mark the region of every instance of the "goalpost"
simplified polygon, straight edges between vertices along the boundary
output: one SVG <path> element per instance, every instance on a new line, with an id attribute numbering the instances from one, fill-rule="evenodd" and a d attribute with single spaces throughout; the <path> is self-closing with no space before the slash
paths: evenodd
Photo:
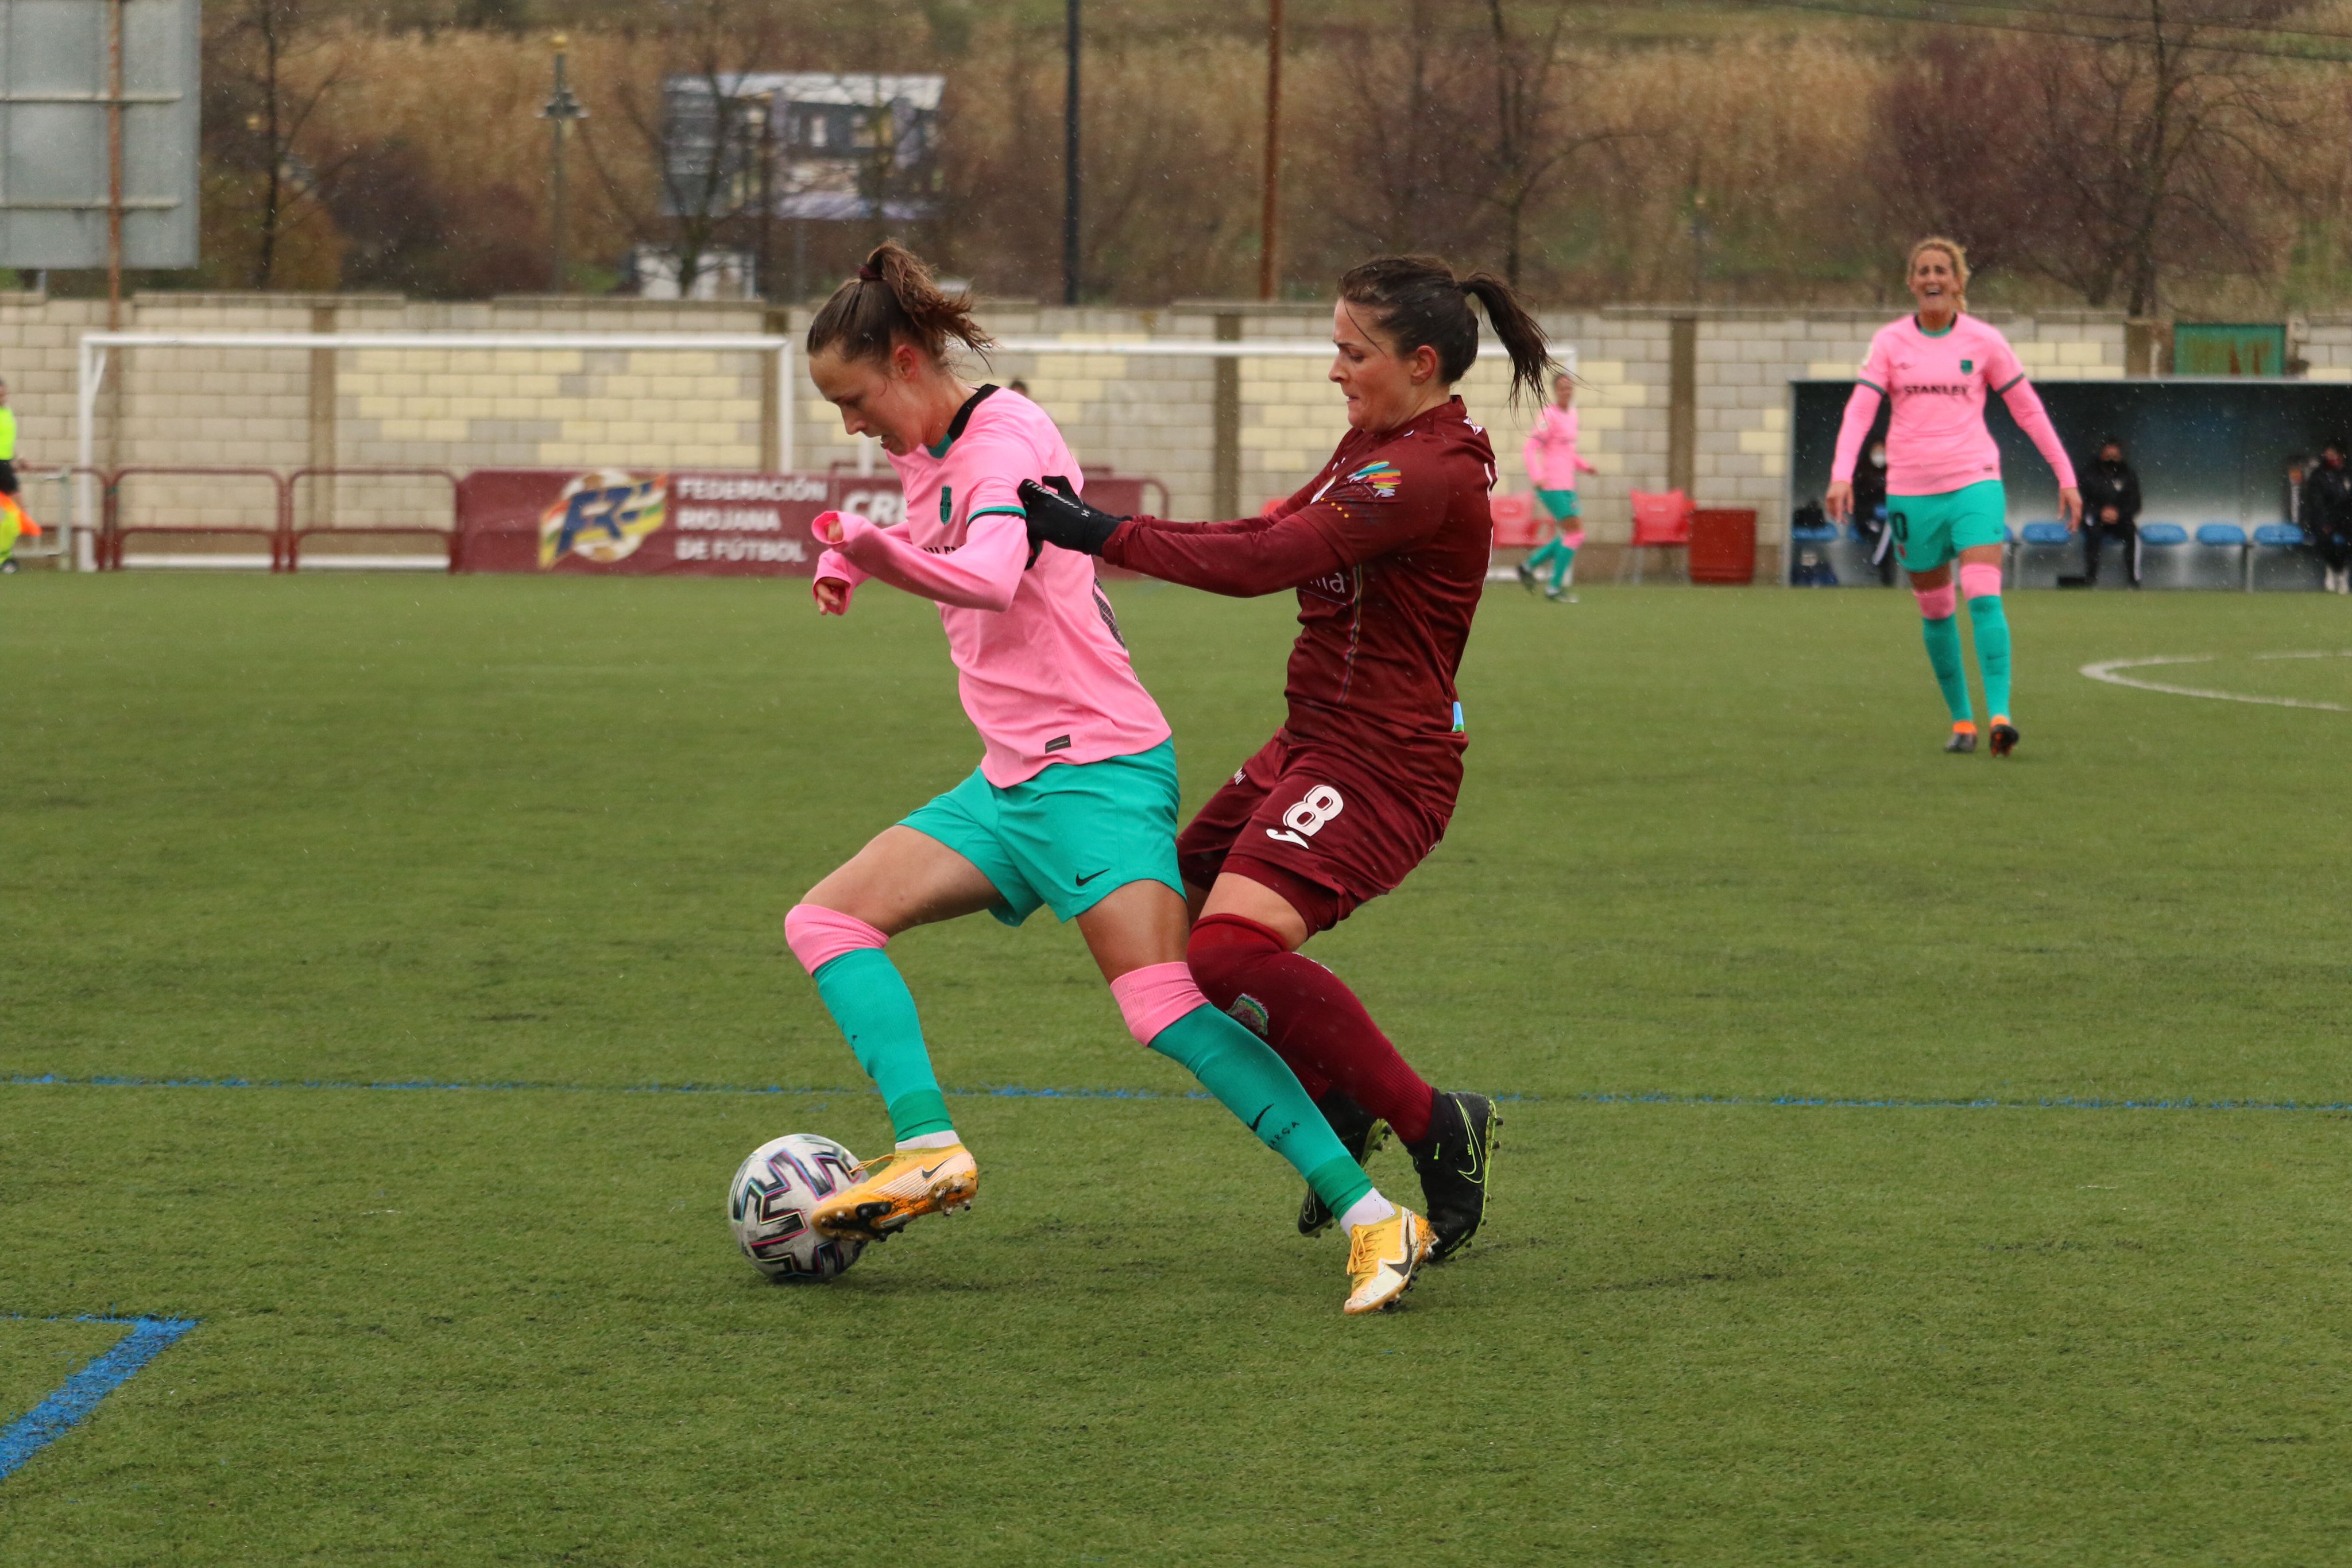
<path id="1" fill-rule="evenodd" d="M 749 352 L 767 357 L 765 391 L 775 417 L 774 436 L 781 468 L 789 472 L 793 465 L 792 403 L 793 345 L 789 338 L 763 334 L 414 331 L 310 333 L 258 331 L 120 331 L 87 333 L 79 345 L 76 409 L 78 471 L 71 526 L 77 543 L 67 558 L 77 570 L 92 570 L 96 522 L 98 400 L 117 350 L 142 349 L 211 350 L 223 355 L 235 350 L 303 350 L 330 355 L 350 350 L 415 350 L 445 353 L 486 352 L 554 353 L 666 351 L 687 353 Z"/>

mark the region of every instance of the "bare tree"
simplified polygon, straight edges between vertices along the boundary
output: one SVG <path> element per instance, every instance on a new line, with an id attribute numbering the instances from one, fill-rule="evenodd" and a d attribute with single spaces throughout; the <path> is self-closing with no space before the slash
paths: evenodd
<path id="1" fill-rule="evenodd" d="M 2250 193 L 2282 187 L 2276 157 L 2298 127 L 2294 93 L 2266 56 L 2242 48 L 2247 32 L 2287 12 L 2286 0 L 2135 0 L 2132 11 L 2101 23 L 2107 31 L 1971 46 L 1941 40 L 1884 90 L 1879 117 L 1886 152 L 1882 167 L 1895 211 L 1949 229 L 1986 260 L 2060 281 L 2097 308 L 2118 304 L 2137 317 L 2161 309 L 2169 276 L 2272 267 L 2279 250 Z"/>
<path id="2" fill-rule="evenodd" d="M 1488 171 L 1481 150 L 1488 129 L 1483 37 L 1460 27 L 1444 0 L 1404 0 L 1402 27 L 1361 24 L 1332 32 L 1330 44 L 1342 92 L 1324 128 L 1339 176 L 1329 197 L 1339 227 L 1362 243 L 1388 252 L 1435 248 L 1456 254 L 1486 247 L 1496 215 L 1486 196 Z"/>
<path id="3" fill-rule="evenodd" d="M 248 173 L 257 185 L 256 241 L 246 280 L 250 287 L 266 290 L 275 285 L 283 239 L 297 226 L 326 220 L 320 193 L 334 172 L 334 160 L 319 158 L 310 131 L 321 104 L 347 78 L 347 61 L 335 47 L 335 39 L 307 16 L 303 0 L 237 0 L 212 9 L 203 46 L 207 150 L 216 163 Z"/>
<path id="4" fill-rule="evenodd" d="M 1570 129 L 1575 68 L 1562 56 L 1562 40 L 1571 0 L 1555 0 L 1549 23 L 1538 37 L 1514 32 L 1504 0 L 1488 0 L 1495 100 L 1489 159 L 1494 172 L 1485 195 L 1501 217 L 1505 277 L 1516 287 L 1521 283 L 1527 227 L 1533 211 L 1581 152 L 1631 134 L 1625 128 Z"/>
<path id="5" fill-rule="evenodd" d="M 2071 242 L 2071 224 L 2039 163 L 2041 150 L 2019 102 L 2019 71 L 2032 72 L 2046 54 L 2038 45 L 1936 36 L 1882 86 L 1874 114 L 1877 135 L 1869 177 L 1881 192 L 1888 215 L 1913 230 L 1948 235 L 1968 247 L 1973 270 L 1986 274 L 2032 264 L 2047 250 Z"/>
<path id="6" fill-rule="evenodd" d="M 2128 312 L 2142 317 L 2158 309 L 2164 273 L 2224 267 L 2260 269 L 2272 249 L 2248 214 L 2245 195 L 2273 174 L 2272 150 L 2295 129 L 2292 95 L 2266 59 L 2233 50 L 2240 28 L 2273 21 L 2291 8 L 2282 0 L 2142 0 L 2143 16 L 2115 41 L 2073 51 L 2059 92 L 2045 90 L 2044 161 L 2065 178 L 2095 259 L 2063 277 L 2095 305 L 2121 297 Z"/>

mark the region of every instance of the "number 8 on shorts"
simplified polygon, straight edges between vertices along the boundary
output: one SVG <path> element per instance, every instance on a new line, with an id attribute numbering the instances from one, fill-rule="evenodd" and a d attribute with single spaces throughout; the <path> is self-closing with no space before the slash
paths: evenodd
<path id="1" fill-rule="evenodd" d="M 1329 785 L 1316 785 L 1303 799 L 1287 809 L 1283 815 L 1284 830 L 1265 829 L 1268 837 L 1308 848 L 1308 840 L 1328 821 L 1341 813 L 1345 803 L 1339 793 Z"/>

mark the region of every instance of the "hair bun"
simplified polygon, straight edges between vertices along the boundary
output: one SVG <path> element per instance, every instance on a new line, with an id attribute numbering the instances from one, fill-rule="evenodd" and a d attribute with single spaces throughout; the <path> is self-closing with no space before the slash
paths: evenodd
<path id="1" fill-rule="evenodd" d="M 857 278 L 863 282 L 879 282 L 883 280 L 881 272 L 870 264 L 861 264 L 857 270 Z"/>

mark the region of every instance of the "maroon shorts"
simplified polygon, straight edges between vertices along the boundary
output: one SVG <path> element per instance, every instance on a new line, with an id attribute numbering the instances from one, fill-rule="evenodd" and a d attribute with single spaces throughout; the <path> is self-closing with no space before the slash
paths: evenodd
<path id="1" fill-rule="evenodd" d="M 1224 871 L 1247 877 L 1282 894 L 1315 930 L 1328 929 L 1371 898 L 1393 889 L 1436 847 L 1449 821 L 1458 786 L 1458 761 L 1447 769 L 1453 776 L 1418 789 L 1335 749 L 1297 740 L 1280 730 L 1213 795 L 1178 838 L 1179 866 L 1186 883 L 1205 889 Z"/>

